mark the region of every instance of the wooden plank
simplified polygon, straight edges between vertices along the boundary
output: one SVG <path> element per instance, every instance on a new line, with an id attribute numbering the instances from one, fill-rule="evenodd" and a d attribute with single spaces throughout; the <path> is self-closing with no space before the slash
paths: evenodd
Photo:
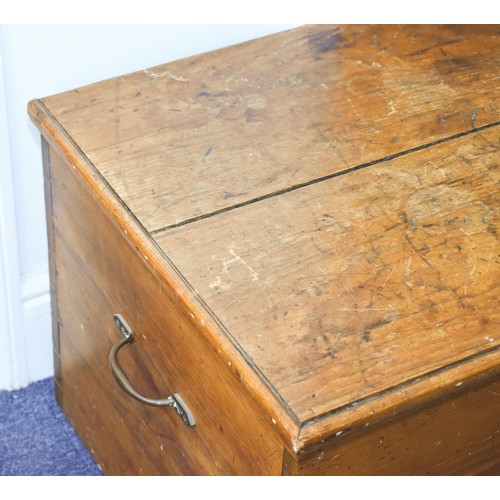
<path id="1" fill-rule="evenodd" d="M 106 474 L 280 474 L 284 444 L 277 424 L 265 410 L 265 401 L 255 399 L 235 356 L 229 363 L 211 341 L 208 323 L 200 322 L 182 301 L 182 290 L 173 288 L 150 266 L 147 256 L 138 251 L 118 222 L 103 209 L 91 189 L 81 181 L 71 166 L 51 149 L 51 177 L 56 275 L 60 319 L 61 405 Z M 112 319 L 115 312 L 122 313 L 135 331 L 136 339 L 132 345 L 120 352 L 122 366 L 138 391 L 151 397 L 164 397 L 173 392 L 179 392 L 195 415 L 196 426 L 192 428 L 185 425 L 173 409 L 148 407 L 130 398 L 118 388 L 107 367 L 110 349 L 121 337 Z"/>
<path id="2" fill-rule="evenodd" d="M 291 443 L 298 433 L 297 419 L 287 410 L 283 410 L 283 404 L 269 386 L 255 370 L 251 363 L 224 331 L 219 322 L 206 308 L 202 302 L 164 254 L 150 238 L 134 215 L 113 192 L 110 187 L 78 147 L 53 118 L 49 115 L 39 100 L 29 102 L 28 110 L 32 119 L 42 132 L 44 138 L 50 145 L 56 156 L 62 156 L 102 209 L 116 224 L 121 233 L 148 265 L 148 269 L 168 288 L 176 291 L 178 306 L 182 310 L 189 311 L 189 316 L 199 323 L 206 334 L 206 340 L 222 359 L 231 361 L 230 369 L 236 378 L 245 382 L 241 387 L 259 406 L 262 412 L 267 414 L 286 443 L 291 447 Z M 77 211 L 67 225 L 69 229 L 74 226 L 83 233 L 86 228 L 86 219 L 81 211 Z"/>
<path id="3" fill-rule="evenodd" d="M 59 332 L 60 316 L 58 312 L 57 289 L 56 285 L 57 273 L 55 265 L 55 249 L 51 184 L 50 147 L 48 143 L 42 137 L 41 141 L 42 151 L 42 157 L 44 180 L 44 193 L 46 212 L 47 242 L 48 244 L 49 264 L 50 291 L 51 299 L 52 336 L 55 389 L 56 398 L 59 402 L 63 399 L 60 391 L 61 369 L 60 365 Z"/>
<path id="4" fill-rule="evenodd" d="M 499 426 L 500 404 L 500 381 L 496 380 L 436 402 L 387 421 L 382 425 L 367 428 L 355 434 L 334 436 L 320 447 L 314 447 L 296 457 L 285 453 L 285 471 L 287 475 L 457 475 L 500 474 L 500 430 Z"/>
<path id="5" fill-rule="evenodd" d="M 498 228 L 500 171 L 498 165 L 499 126 L 360 170 L 155 235 L 155 240 L 303 423 L 344 406 L 366 401 L 395 387 L 428 376 L 430 386 L 434 372 L 499 348 L 500 278 Z"/>
<path id="6" fill-rule="evenodd" d="M 44 99 L 43 103 L 96 166 L 149 232 L 296 185 L 498 121 L 498 77 L 499 57 L 498 26 L 411 26 L 308 26 L 110 80 Z"/>

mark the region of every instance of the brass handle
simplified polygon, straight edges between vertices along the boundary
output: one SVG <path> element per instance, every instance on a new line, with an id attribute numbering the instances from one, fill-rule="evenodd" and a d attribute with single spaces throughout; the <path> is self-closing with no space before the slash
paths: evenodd
<path id="1" fill-rule="evenodd" d="M 154 399 L 146 397 L 137 392 L 132 385 L 119 365 L 117 357 L 118 352 L 124 345 L 133 343 L 134 337 L 132 330 L 128 324 L 120 314 L 114 314 L 113 318 L 117 327 L 125 337 L 114 345 L 110 352 L 109 359 L 109 364 L 110 370 L 119 387 L 127 394 L 133 398 L 145 404 L 160 407 L 173 407 L 182 418 L 185 423 L 190 426 L 195 426 L 195 420 L 191 412 L 178 393 L 175 393 L 163 399 Z"/>

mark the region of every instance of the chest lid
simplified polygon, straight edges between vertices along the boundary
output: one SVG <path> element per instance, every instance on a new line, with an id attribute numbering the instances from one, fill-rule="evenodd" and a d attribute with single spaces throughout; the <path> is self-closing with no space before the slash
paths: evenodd
<path id="1" fill-rule="evenodd" d="M 57 125 L 57 133 L 81 152 L 109 188 L 108 196 L 117 198 L 182 276 L 248 362 L 248 369 L 257 372 L 306 433 L 319 437 L 350 422 L 400 407 L 434 392 L 460 386 L 463 378 L 498 367 L 499 363 L 498 171 L 498 39 L 495 27 L 379 26 L 308 26 L 91 85 L 32 103 L 35 110 Z"/>

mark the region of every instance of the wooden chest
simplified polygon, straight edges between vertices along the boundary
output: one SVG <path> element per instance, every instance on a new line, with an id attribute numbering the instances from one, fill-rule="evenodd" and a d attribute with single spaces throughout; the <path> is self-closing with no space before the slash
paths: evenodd
<path id="1" fill-rule="evenodd" d="M 500 472 L 499 183 L 499 47 L 498 26 L 308 26 L 116 78 L 29 103 L 29 114 L 42 133 L 49 235 L 57 398 L 71 422 L 106 474 L 294 474 L 491 474 Z"/>

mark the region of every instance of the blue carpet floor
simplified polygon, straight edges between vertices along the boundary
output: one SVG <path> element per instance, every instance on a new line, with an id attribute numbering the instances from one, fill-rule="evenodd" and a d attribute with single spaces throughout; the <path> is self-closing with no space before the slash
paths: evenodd
<path id="1" fill-rule="evenodd" d="M 49 378 L 32 384 L 19 391 L 0 391 L 0 476 L 92 476 L 103 474 L 85 447 L 80 440 L 55 401 L 53 383 L 53 379 Z"/>

